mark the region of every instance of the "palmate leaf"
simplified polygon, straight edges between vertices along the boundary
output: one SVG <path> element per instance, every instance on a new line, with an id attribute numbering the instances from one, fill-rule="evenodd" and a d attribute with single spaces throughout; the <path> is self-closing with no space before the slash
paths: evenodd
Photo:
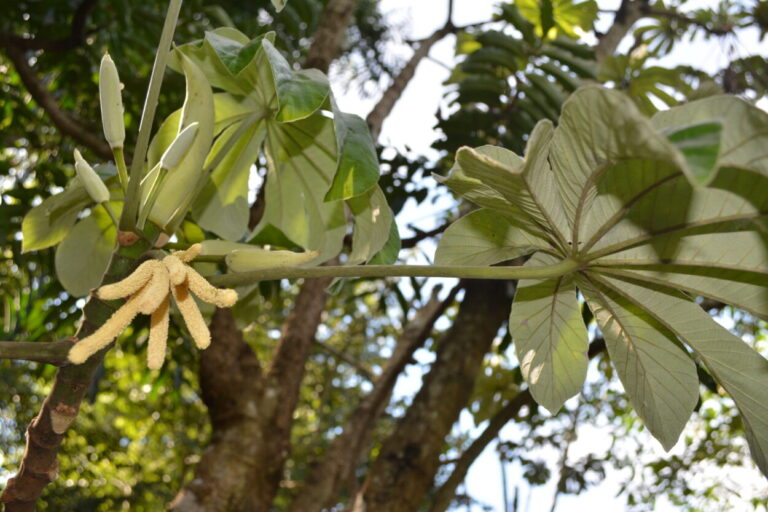
<path id="1" fill-rule="evenodd" d="M 509 325 L 532 395 L 553 412 L 582 386 L 578 350 L 585 346 L 586 334 L 576 314 L 574 285 L 581 290 L 605 338 L 610 357 L 637 413 L 666 449 L 674 445 L 697 400 L 697 381 L 694 359 L 705 365 L 736 403 L 744 419 L 752 452 L 761 470 L 768 475 L 768 406 L 763 405 L 757 391 L 768 389 L 768 361 L 717 324 L 693 300 L 701 295 L 737 306 L 758 317 L 768 318 L 768 115 L 735 98 L 720 97 L 720 103 L 708 99 L 674 108 L 647 120 L 623 94 L 594 86 L 578 89 L 565 104 L 557 129 L 544 121 L 533 131 L 524 160 L 500 148 L 460 149 L 454 171 L 443 182 L 459 194 L 484 208 L 461 219 L 444 234 L 437 252 L 443 265 L 495 264 L 534 251 L 527 265 L 538 267 L 568 259 L 579 263 L 575 275 L 519 284 Z"/>
<path id="2" fill-rule="evenodd" d="M 272 44 L 271 33 L 252 40 L 233 29 L 219 29 L 208 33 L 202 42 L 182 46 L 177 50 L 196 63 L 212 85 L 225 91 L 214 95 L 216 140 L 208 161 L 231 139 L 230 154 L 214 171 L 194 206 L 193 217 L 205 228 L 228 240 L 240 240 L 247 229 L 247 182 L 251 166 L 262 152 L 266 157 L 265 212 L 254 232 L 257 239 L 319 252 L 316 263 L 330 259 L 341 251 L 347 230 L 345 201 L 355 216 L 351 260 L 357 263 L 367 262 L 389 242 L 394 243 L 397 237 L 391 238 L 392 214 L 378 187 L 378 163 L 373 142 L 364 121 L 356 116 L 341 112 L 335 107 L 326 76 L 315 70 L 295 71 Z"/>

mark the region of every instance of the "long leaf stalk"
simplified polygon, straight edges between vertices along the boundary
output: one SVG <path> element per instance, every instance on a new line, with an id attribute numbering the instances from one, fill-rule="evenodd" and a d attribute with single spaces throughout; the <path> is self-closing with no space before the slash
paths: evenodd
<path id="1" fill-rule="evenodd" d="M 337 266 L 269 268 L 245 272 L 227 274 L 210 277 L 209 281 L 216 286 L 234 286 L 254 283 L 260 281 L 288 278 L 307 278 L 330 277 L 348 278 L 353 277 L 432 277 L 478 279 L 500 279 L 504 280 L 521 279 L 545 279 L 556 278 L 580 269 L 581 264 L 574 260 L 567 259 L 554 265 L 535 267 L 511 266 L 480 267 L 476 266 L 403 265 Z"/>
<path id="2" fill-rule="evenodd" d="M 128 190 L 129 180 L 129 176 L 127 166 L 126 166 L 124 150 L 122 147 L 118 148 L 117 147 L 112 149 L 115 162 L 122 190 L 125 192 Z"/>
<path id="3" fill-rule="evenodd" d="M 68 357 L 69 350 L 75 344 L 74 340 L 66 339 L 50 342 L 8 341 L 0 341 L 0 359 L 23 360 L 51 364 L 57 366 L 64 366 L 69 364 Z"/>
<path id="4" fill-rule="evenodd" d="M 142 115 L 136 147 L 133 155 L 124 207 L 120 221 L 120 230 L 125 231 L 133 231 L 136 226 L 137 215 L 140 201 L 140 182 L 142 177 L 143 169 L 161 86 L 170 53 L 172 40 L 178 18 L 182 0 L 170 0 L 169 5 L 155 59 Z"/>

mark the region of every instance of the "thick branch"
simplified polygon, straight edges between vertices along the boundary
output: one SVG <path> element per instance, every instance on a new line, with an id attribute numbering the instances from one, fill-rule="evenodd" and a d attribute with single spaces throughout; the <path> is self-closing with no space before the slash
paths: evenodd
<path id="1" fill-rule="evenodd" d="M 331 501 L 335 499 L 343 483 L 351 479 L 363 452 L 367 446 L 373 429 L 387 403 L 397 379 L 418 347 L 422 346 L 431 332 L 434 324 L 454 300 L 461 286 L 455 286 L 444 301 L 439 301 L 435 295 L 415 316 L 406 326 L 398 340 L 393 354 L 387 363 L 381 375 L 376 381 L 373 389 L 357 406 L 349 416 L 342 433 L 335 438 L 320 462 L 313 466 L 303 486 L 290 506 L 289 511 L 296 512 L 317 512 L 333 505 Z"/>
<path id="2" fill-rule="evenodd" d="M 75 420 L 83 397 L 90 384 L 95 372 L 110 347 L 106 347 L 83 364 L 64 366 L 58 370 L 51 392 L 45 400 L 38 415 L 27 428 L 27 442 L 21 465 L 16 476 L 9 480 L 0 498 L 0 503 L 5 503 L 5 512 L 31 512 L 35 510 L 35 503 L 46 485 L 57 477 L 57 452 L 71 423 Z M 135 269 L 138 257 L 148 248 L 142 241 L 130 247 L 121 247 L 114 256 L 102 282 L 107 283 L 115 282 L 122 279 Z M 83 321 L 76 337 L 81 339 L 91 334 L 111 316 L 113 310 L 103 301 L 90 299 L 83 309 Z"/>
<path id="3" fill-rule="evenodd" d="M 73 119 L 61 109 L 51 93 L 39 78 L 29 64 L 23 50 L 15 46 L 5 46 L 5 50 L 9 59 L 13 64 L 22 82 L 34 100 L 46 113 L 57 128 L 63 133 L 71 137 L 79 143 L 95 152 L 101 158 L 108 160 L 112 158 L 112 152 L 108 144 L 100 137 L 93 134 L 93 130 L 83 126 Z"/>
<path id="4" fill-rule="evenodd" d="M 50 342 L 32 342 L 0 341 L 0 359 L 5 359 L 22 360 L 50 364 L 56 366 L 65 366 L 70 364 L 67 358 L 70 349 L 76 340 L 66 339 Z"/>
<path id="5" fill-rule="evenodd" d="M 507 282 L 467 282 L 466 294 L 453 325 L 439 341 L 435 360 L 412 404 L 389 437 L 385 441 L 364 485 L 363 497 L 366 512 L 379 512 L 397 510 L 417 510 L 430 486 L 440 465 L 439 457 L 444 447 L 445 438 L 469 399 L 484 357 L 508 313 L 511 302 L 511 291 Z"/>
<path id="6" fill-rule="evenodd" d="M 322 14 L 317 28 L 313 37 L 314 41 L 308 52 L 304 67 L 309 68 L 316 68 L 327 73 L 331 63 L 339 54 L 347 32 L 348 27 L 357 6 L 358 0 L 329 0 Z"/>
<path id="7" fill-rule="evenodd" d="M 4 47 L 8 47 L 12 46 L 24 51 L 36 51 L 40 50 L 54 52 L 59 52 L 68 51 L 83 45 L 87 34 L 85 29 L 88 16 L 96 5 L 99 0 L 83 0 L 78 6 L 73 15 L 70 27 L 70 34 L 65 37 L 57 39 L 50 39 L 42 38 L 38 36 L 29 38 L 10 33 L 0 33 L 0 46 Z"/>

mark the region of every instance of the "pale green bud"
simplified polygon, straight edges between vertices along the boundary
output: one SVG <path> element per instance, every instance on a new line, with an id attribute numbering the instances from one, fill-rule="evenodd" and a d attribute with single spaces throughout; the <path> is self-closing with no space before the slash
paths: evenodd
<path id="1" fill-rule="evenodd" d="M 125 137 L 125 131 L 123 113 L 123 109 L 120 86 L 120 81 L 116 67 L 109 54 L 105 54 L 100 64 L 99 89 L 102 119 L 102 123 L 105 137 L 111 148 L 123 148 Z"/>
<path id="2" fill-rule="evenodd" d="M 181 131 L 172 142 L 163 154 L 160 160 L 160 167 L 169 170 L 174 169 L 181 161 L 186 154 L 197 135 L 199 123 L 193 122 Z"/>
<path id="3" fill-rule="evenodd" d="M 232 251 L 226 256 L 225 260 L 230 270 L 234 272 L 244 272 L 274 268 L 281 268 L 297 266 L 305 264 L 317 258 L 319 251 L 300 252 L 296 252 L 285 250 L 269 250 L 255 248 L 251 249 L 240 249 Z"/>
<path id="4" fill-rule="evenodd" d="M 108 201 L 110 197 L 109 190 L 93 168 L 85 161 L 79 151 L 75 148 L 74 152 L 75 164 L 75 169 L 80 180 L 90 197 L 97 203 L 102 203 Z"/>

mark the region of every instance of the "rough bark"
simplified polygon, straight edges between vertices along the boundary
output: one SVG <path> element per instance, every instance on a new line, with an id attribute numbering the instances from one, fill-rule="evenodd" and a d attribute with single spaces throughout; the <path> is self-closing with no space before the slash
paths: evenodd
<path id="1" fill-rule="evenodd" d="M 414 317 L 406 326 L 398 340 L 393 354 L 376 382 L 372 391 L 361 401 L 350 415 L 341 434 L 336 437 L 320 461 L 312 467 L 306 480 L 289 508 L 291 512 L 317 512 L 332 505 L 344 483 L 351 479 L 363 452 L 367 448 L 373 428 L 384 409 L 399 375 L 411 359 L 413 354 L 428 338 L 435 322 L 453 301 L 459 289 L 457 285 L 444 301 L 439 301 L 435 295 Z"/>
<path id="2" fill-rule="evenodd" d="M 255 354 L 245 341 L 229 310 L 217 310 L 211 322 L 212 344 L 201 356 L 200 376 L 202 397 L 208 408 L 213 430 L 212 442 L 197 467 L 194 479 L 181 490 L 169 507 L 176 512 L 258 512 L 270 510 L 282 476 L 284 464 L 290 452 L 290 429 L 304 371 L 304 364 L 310 352 L 327 298 L 325 291 L 331 279 L 306 280 L 298 296 L 293 310 L 287 319 L 270 367 L 264 373 Z"/>
<path id="3" fill-rule="evenodd" d="M 465 296 L 453 325 L 439 341 L 435 360 L 412 404 L 393 432 L 385 441 L 360 494 L 364 503 L 366 512 L 403 511 L 417 510 L 431 485 L 440 463 L 439 459 L 446 437 L 471 395 L 475 380 L 485 355 L 509 311 L 512 296 L 508 283 L 468 281 Z"/>
<path id="4" fill-rule="evenodd" d="M 0 503 L 5 503 L 5 512 L 26 512 L 35 510 L 35 503 L 46 485 L 56 479 L 58 468 L 57 453 L 68 429 L 77 416 L 83 397 L 94 375 L 110 345 L 82 364 L 65 366 L 59 369 L 51 391 L 44 401 L 38 416 L 33 419 L 27 429 L 25 450 L 18 473 L 9 480 L 0 498 Z M 114 255 L 102 282 L 107 283 L 118 281 L 134 270 L 138 263 L 137 258 L 149 247 L 142 242 L 130 247 L 121 247 Z M 91 296 L 84 308 L 82 324 L 76 335 L 77 339 L 87 337 L 108 319 L 114 311 L 113 305 Z"/>
<path id="5" fill-rule="evenodd" d="M 314 44 L 311 46 L 304 64 L 304 68 L 316 68 L 327 73 L 331 63 L 340 53 L 346 36 L 347 30 L 357 5 L 357 0 L 329 0 L 322 14 L 317 28 L 314 35 Z"/>

